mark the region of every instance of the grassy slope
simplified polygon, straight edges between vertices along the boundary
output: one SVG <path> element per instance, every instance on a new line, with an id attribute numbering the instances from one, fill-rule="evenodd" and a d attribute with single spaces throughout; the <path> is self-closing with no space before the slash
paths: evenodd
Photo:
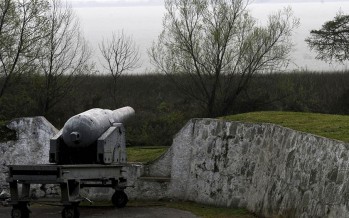
<path id="1" fill-rule="evenodd" d="M 194 214 L 203 218 L 251 218 L 256 217 L 244 209 L 227 208 L 223 207 L 218 207 L 206 205 L 190 202 L 169 202 L 164 206 L 178 209 L 192 212 Z"/>
<path id="2" fill-rule="evenodd" d="M 188 211 L 200 217 L 205 218 L 255 218 L 255 216 L 244 209 L 238 209 L 230 208 L 218 207 L 207 205 L 192 202 L 184 201 L 158 201 L 146 200 L 148 201 L 142 200 L 131 200 L 127 205 L 127 207 L 164 207 L 175 208 L 181 210 Z M 106 206 L 108 207 L 112 206 L 111 202 L 103 201 L 95 202 L 91 205 L 91 204 L 87 202 L 83 202 L 79 205 L 83 207 L 88 207 L 93 206 L 102 207 Z"/>
<path id="3" fill-rule="evenodd" d="M 296 130 L 306 132 L 329 138 L 340 140 L 345 142 L 349 142 L 349 116 L 339 115 L 318 114 L 314 113 L 288 112 L 253 112 L 249 113 L 233 115 L 222 118 L 223 119 L 231 121 L 238 121 L 260 123 L 272 123 L 276 124 Z"/>
<path id="4" fill-rule="evenodd" d="M 127 147 L 127 152 L 128 162 L 137 162 L 146 163 L 154 160 L 161 156 L 162 154 L 166 152 L 169 147 L 161 146 L 152 146 L 154 147 L 148 146 L 143 146 L 141 147 Z"/>

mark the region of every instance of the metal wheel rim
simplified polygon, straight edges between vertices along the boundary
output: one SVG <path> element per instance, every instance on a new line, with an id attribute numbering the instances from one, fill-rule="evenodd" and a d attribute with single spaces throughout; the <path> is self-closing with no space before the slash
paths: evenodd
<path id="1" fill-rule="evenodd" d="M 22 214 L 20 209 L 13 209 L 12 212 L 12 218 L 21 218 L 21 216 Z"/>
<path id="2" fill-rule="evenodd" d="M 65 209 L 64 212 L 65 218 L 74 218 L 74 213 L 73 209 Z"/>
<path id="3" fill-rule="evenodd" d="M 113 196 L 112 197 L 112 204 L 113 202 L 114 206 L 119 207 L 124 207 L 127 203 L 128 199 L 127 195 L 123 192 L 115 192 Z"/>

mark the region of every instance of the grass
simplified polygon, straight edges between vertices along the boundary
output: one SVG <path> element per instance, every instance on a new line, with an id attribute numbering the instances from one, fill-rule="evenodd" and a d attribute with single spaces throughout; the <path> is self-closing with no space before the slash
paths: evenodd
<path id="1" fill-rule="evenodd" d="M 150 162 L 156 159 L 166 152 L 169 147 L 161 146 L 143 146 L 141 147 L 127 147 L 127 152 L 128 162 L 138 162 L 145 163 Z"/>
<path id="2" fill-rule="evenodd" d="M 216 217 L 223 218 L 249 218 L 256 217 L 244 209 L 237 209 L 221 207 L 211 206 L 196 203 L 192 202 L 167 202 L 165 206 L 167 207 L 174 208 L 182 210 L 189 211 L 198 216 L 205 218 L 218 218 Z"/>
<path id="3" fill-rule="evenodd" d="M 249 113 L 233 115 L 221 118 L 222 119 L 230 121 L 237 121 L 259 123 L 272 123 L 276 124 L 296 130 L 309 133 L 346 142 L 349 142 L 349 116 L 341 115 L 334 115 L 313 113 L 293 112 L 253 112 Z"/>
<path id="4" fill-rule="evenodd" d="M 135 200 L 131 200 L 127 205 L 127 207 L 164 207 L 173 208 L 181 210 L 188 211 L 194 214 L 203 218 L 218 218 L 216 217 L 223 218 L 252 218 L 256 217 L 244 209 L 237 209 L 220 207 L 212 206 L 185 201 L 155 201 Z M 94 206 L 100 207 L 107 206 L 112 206 L 111 202 L 107 201 L 102 201 L 98 202 L 94 202 L 92 206 L 86 202 L 81 203 L 81 206 L 87 206 L 85 207 Z"/>

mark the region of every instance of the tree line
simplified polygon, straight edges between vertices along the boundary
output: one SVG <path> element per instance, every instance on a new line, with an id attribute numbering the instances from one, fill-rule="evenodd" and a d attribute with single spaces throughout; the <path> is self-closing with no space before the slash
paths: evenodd
<path id="1" fill-rule="evenodd" d="M 148 52 L 152 63 L 159 74 L 135 75 L 126 74 L 140 66 L 137 43 L 122 30 L 117 33 L 112 33 L 110 39 L 106 38 L 99 44 L 99 51 L 102 55 L 103 72 L 98 73 L 91 59 L 92 53 L 80 31 L 79 22 L 70 5 L 60 0 L 0 0 L 0 120 L 7 120 L 15 117 L 44 115 L 59 129 L 71 115 L 96 107 L 111 109 L 129 105 L 136 109 L 137 117 L 129 126 L 132 145 L 170 145 L 172 137 L 190 117 L 213 117 L 259 110 L 281 110 L 347 114 L 349 109 L 348 96 L 348 73 L 313 73 L 307 72 L 277 73 L 286 66 L 289 60 L 288 55 L 293 45 L 291 39 L 294 29 L 298 27 L 299 22 L 289 7 L 270 15 L 264 26 L 251 16 L 248 9 L 249 1 L 239 0 L 165 0 L 165 14 L 163 22 L 163 31 Z M 319 59 L 330 62 L 335 61 L 343 62 L 348 59 L 347 50 L 348 16 L 339 13 L 333 21 L 326 22 L 320 30 L 313 30 L 306 40 L 310 48 L 316 50 Z"/>
<path id="2" fill-rule="evenodd" d="M 116 105 L 112 94 L 114 82 L 111 75 L 81 75 L 76 78 L 79 85 L 51 110 L 45 116 L 55 127 L 61 128 L 69 117 L 92 108 L 101 108 L 114 109 L 128 105 L 134 107 L 137 116 L 126 125 L 129 145 L 171 145 L 173 136 L 178 132 L 189 119 L 194 118 L 206 117 L 206 112 L 198 103 L 183 95 L 176 85 L 171 82 L 165 74 L 146 74 L 144 75 L 124 75 L 119 77 L 118 94 L 118 100 Z M 258 74 L 251 81 L 247 89 L 243 91 L 236 100 L 236 104 L 227 113 L 234 114 L 255 111 L 295 111 L 334 114 L 349 114 L 349 72 L 293 72 L 291 73 L 278 73 Z M 25 77 L 15 85 L 10 87 L 9 92 L 10 103 L 4 105 L 5 110 L 1 112 L 1 120 L 7 120 L 18 117 L 42 115 L 37 107 L 35 91 L 35 84 Z M 186 83 L 188 78 L 184 76 L 179 76 L 176 80 Z"/>
<path id="3" fill-rule="evenodd" d="M 34 99 L 39 114 L 45 115 L 60 102 L 79 85 L 78 76 L 96 74 L 95 62 L 91 61 L 92 52 L 80 30 L 79 20 L 69 3 L 61 0 L 0 0 L 0 112 L 7 113 L 6 108 L 10 105 L 13 98 L 27 98 Z M 102 63 L 105 68 L 113 77 L 115 88 L 117 79 L 124 71 L 128 71 L 137 67 L 139 58 L 138 49 L 133 40 L 122 32 L 112 34 L 112 40 L 105 39 L 100 43 L 99 50 L 103 57 Z M 24 96 L 16 90 L 17 95 L 13 96 L 12 86 L 18 87 L 19 83 L 35 83 L 30 96 Z M 117 92 L 114 90 L 114 97 Z"/>
<path id="4" fill-rule="evenodd" d="M 1 0 L 0 5 L 0 100 L 1 111 L 10 100 L 8 95 L 10 88 L 24 78 L 31 79 L 34 77 L 37 79 L 30 82 L 36 83 L 34 96 L 35 94 L 40 113 L 44 115 L 53 107 L 69 92 L 75 83 L 75 76 L 84 73 L 89 73 L 93 67 L 88 61 L 91 56 L 91 52 L 79 29 L 79 23 L 71 8 L 68 4 L 58 0 L 34 0 L 30 1 L 22 0 Z"/>
<path id="5" fill-rule="evenodd" d="M 149 55 L 154 65 L 158 71 L 165 74 L 185 95 L 190 97 L 206 110 L 206 116 L 211 117 L 226 114 L 235 103 L 236 98 L 245 89 L 253 75 L 273 69 L 274 70 L 286 62 L 288 54 L 293 46 L 290 40 L 293 31 L 299 23 L 289 8 L 271 15 L 266 25 L 261 25 L 252 17 L 247 9 L 250 1 L 240 0 L 202 0 L 198 1 L 188 0 L 166 0 L 165 7 L 164 30 L 152 47 L 149 51 Z M 42 81 L 34 81 L 41 84 L 37 90 L 41 112 L 44 115 L 60 101 L 78 84 L 75 79 L 77 75 L 94 73 L 94 64 L 89 60 L 92 54 L 79 29 L 78 20 L 70 6 L 60 0 L 2 0 L 0 7 L 0 36 L 1 40 L 0 49 L 1 74 L 0 102 L 11 83 L 15 81 L 15 77 L 21 77 L 25 74 L 39 74 Z M 113 33 L 111 40 L 105 39 L 100 43 L 99 48 L 103 58 L 104 73 L 111 74 L 114 82 L 113 90 L 114 100 L 117 103 L 117 85 L 119 76 L 139 66 L 139 56 L 138 49 L 133 39 L 122 32 Z M 189 75 L 187 83 L 177 82 L 177 75 Z"/>

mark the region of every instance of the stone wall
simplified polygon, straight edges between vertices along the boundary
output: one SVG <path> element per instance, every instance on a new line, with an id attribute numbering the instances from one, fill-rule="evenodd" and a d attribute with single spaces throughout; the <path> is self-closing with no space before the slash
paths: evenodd
<path id="1" fill-rule="evenodd" d="M 168 193 L 168 197 L 215 205 L 231 207 L 243 207 L 261 216 L 272 217 L 278 216 L 287 217 L 348 217 L 349 182 L 348 167 L 349 145 L 342 142 L 328 139 L 300 132 L 270 124 L 254 124 L 207 119 L 196 119 L 189 121 L 175 138 L 171 149 L 172 159 L 168 164 L 171 168 L 171 179 L 164 193 Z"/>
<path id="2" fill-rule="evenodd" d="M 261 216 L 270 217 L 348 217 L 349 211 L 349 178 L 348 174 L 349 160 L 349 145 L 345 143 L 320 137 L 271 124 L 254 124 L 207 119 L 193 119 L 187 123 L 176 136 L 170 149 L 159 159 L 146 165 L 130 164 L 125 167 L 125 174 L 130 184 L 136 187 L 125 189 L 130 199 L 177 199 L 228 207 L 243 207 Z M 58 131 L 42 117 L 17 119 L 10 123 L 9 127 L 17 131 L 18 140 L 0 144 L 0 185 L 4 183 L 8 164 L 25 164 L 48 163 L 49 139 Z M 112 191 L 86 190 L 89 197 L 103 198 L 111 196 Z"/>
<path id="3" fill-rule="evenodd" d="M 16 131 L 16 140 L 0 143 L 0 188 L 7 185 L 6 180 L 5 182 L 7 176 L 6 172 L 8 171 L 7 166 L 16 164 L 20 165 L 31 164 L 41 164 L 48 163 L 49 149 L 49 142 L 50 138 L 56 134 L 58 130 L 49 122 L 43 117 L 35 117 L 31 118 L 20 118 L 10 121 L 7 127 L 12 130 Z"/>

